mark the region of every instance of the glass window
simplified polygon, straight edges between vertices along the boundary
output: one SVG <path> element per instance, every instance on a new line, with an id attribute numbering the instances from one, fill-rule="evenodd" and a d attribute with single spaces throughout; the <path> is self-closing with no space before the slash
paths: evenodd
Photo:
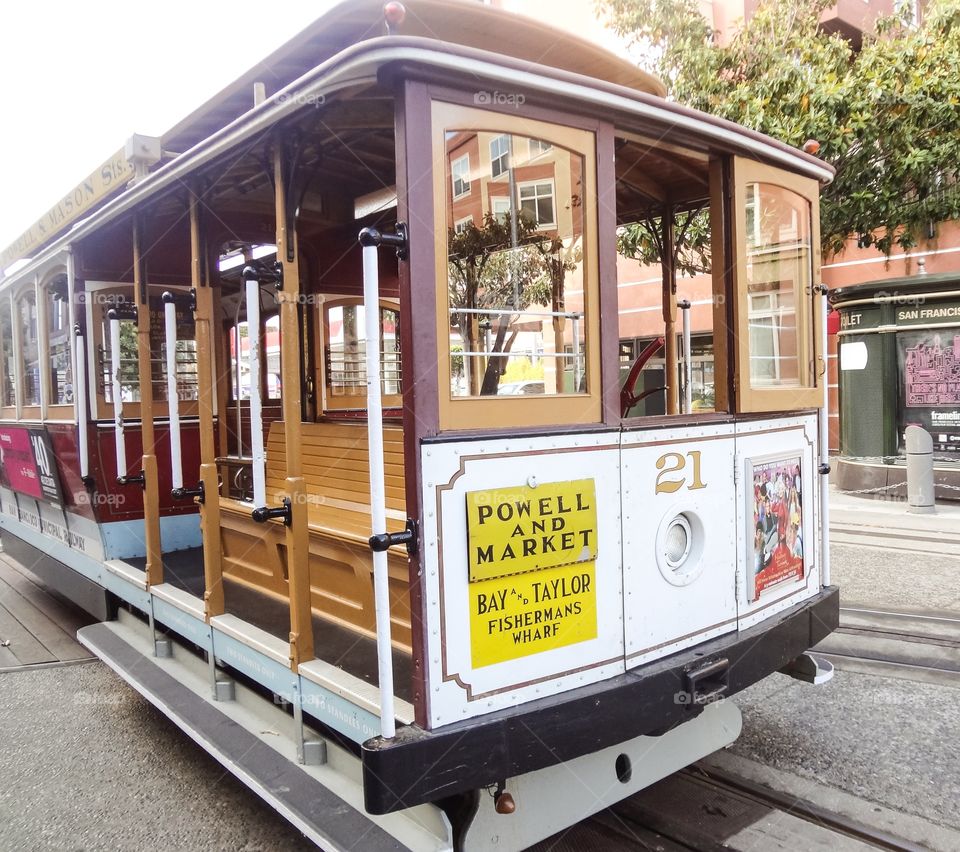
<path id="1" fill-rule="evenodd" d="M 2 345 L 2 407 L 14 407 L 16 403 L 16 379 L 15 370 L 13 332 L 11 321 L 11 307 L 8 299 L 4 299 L 0 307 L 0 345 Z"/>
<path id="2" fill-rule="evenodd" d="M 532 159 L 540 154 L 548 152 L 552 147 L 551 143 L 541 140 L 535 139 L 531 139 L 529 144 L 530 156 Z"/>
<path id="3" fill-rule="evenodd" d="M 509 170 L 510 137 L 506 135 L 498 135 L 489 141 L 491 164 L 491 177 L 496 178 L 504 174 Z"/>
<path id="4" fill-rule="evenodd" d="M 69 324 L 69 307 L 64 286 L 53 284 L 46 289 L 46 302 L 48 337 L 48 404 L 53 405 L 68 405 L 73 403 L 74 395 L 70 345 L 71 339 Z"/>
<path id="5" fill-rule="evenodd" d="M 552 180 L 519 185 L 519 192 L 521 215 L 530 220 L 540 229 L 555 228 L 554 205 L 554 188 Z"/>
<path id="6" fill-rule="evenodd" d="M 451 170 L 453 194 L 454 198 L 458 198 L 469 194 L 470 190 L 470 170 L 469 155 L 465 155 L 451 162 Z"/>
<path id="7" fill-rule="evenodd" d="M 455 221 L 454 229 L 457 234 L 463 233 L 473 221 L 473 216 L 471 215 Z"/>
<path id="8" fill-rule="evenodd" d="M 231 359 L 231 383 L 233 399 L 250 399 L 250 384 L 248 358 L 249 334 L 249 327 L 245 320 L 229 327 Z"/>
<path id="9" fill-rule="evenodd" d="M 513 205 L 507 183 L 481 179 L 482 215 L 467 232 L 457 228 L 450 197 L 447 210 L 448 304 L 450 336 L 450 392 L 453 397 L 503 396 L 508 397 L 588 393 L 586 363 L 588 347 L 584 299 L 582 185 L 584 170 L 583 156 L 564 148 L 548 145 L 545 149 L 528 137 L 482 132 L 448 131 L 448 156 L 475 137 L 477 148 L 490 147 L 493 179 L 512 167 Z M 509 164 L 509 152 L 537 152 L 536 166 L 522 153 Z"/>
<path id="10" fill-rule="evenodd" d="M 123 402 L 140 402 L 140 388 L 138 358 L 137 325 L 133 319 L 119 319 L 120 341 L 120 372 L 121 398 Z M 105 403 L 114 404 L 113 394 L 111 336 L 110 320 L 106 316 L 107 311 L 104 309 L 102 322 L 101 373 L 102 393 Z"/>
<path id="11" fill-rule="evenodd" d="M 326 343 L 326 405 L 327 409 L 366 408 L 366 370 L 365 309 L 360 302 L 330 305 L 325 308 L 324 319 Z M 380 317 L 381 349 L 380 354 L 381 388 L 385 405 L 399 406 L 402 389 L 399 310 L 395 307 L 381 304 Z"/>
<path id="12" fill-rule="evenodd" d="M 812 347 L 812 340 L 804 341 L 797 331 L 806 316 L 801 305 L 811 292 L 812 275 L 811 209 L 809 201 L 792 191 L 772 184 L 750 182 L 746 187 L 746 283 L 750 385 L 754 388 L 783 387 L 800 387 L 808 384 L 804 353 Z"/>
<path id="13" fill-rule="evenodd" d="M 281 348 L 280 319 L 279 314 L 274 314 L 268 318 L 264 324 L 264 347 L 265 359 L 266 399 L 281 400 Z"/>
<path id="14" fill-rule="evenodd" d="M 35 293 L 31 291 L 23 295 L 18 302 L 18 308 L 20 328 L 21 363 L 23 382 L 22 405 L 27 406 L 40 406 L 40 366 L 37 303 Z"/>

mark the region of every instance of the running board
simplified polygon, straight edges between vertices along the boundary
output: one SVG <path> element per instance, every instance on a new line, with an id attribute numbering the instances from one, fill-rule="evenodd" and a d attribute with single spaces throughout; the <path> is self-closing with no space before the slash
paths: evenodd
<path id="1" fill-rule="evenodd" d="M 279 706 L 239 683 L 231 682 L 232 690 L 220 690 L 221 695 L 232 695 L 232 700 L 213 701 L 210 668 L 206 662 L 175 642 L 165 649 L 171 656 L 155 657 L 150 627 L 122 611 L 119 620 L 92 625 L 78 630 L 78 640 L 205 750 L 313 842 L 327 850 L 353 850 L 362 836 L 364 850 L 452 850 L 452 831 L 445 813 L 433 806 L 422 806 L 382 817 L 373 817 L 364 812 L 360 760 L 356 756 L 304 726 L 302 736 L 312 744 L 322 743 L 321 758 L 309 765 L 297 762 L 297 720 Z"/>

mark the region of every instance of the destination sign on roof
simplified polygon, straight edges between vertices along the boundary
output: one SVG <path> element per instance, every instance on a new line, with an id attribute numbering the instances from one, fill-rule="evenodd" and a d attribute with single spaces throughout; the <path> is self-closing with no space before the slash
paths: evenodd
<path id="1" fill-rule="evenodd" d="M 30 257 L 40 248 L 64 232 L 76 221 L 90 212 L 101 202 L 124 187 L 135 174 L 134 164 L 126 158 L 125 149 L 120 149 L 89 176 L 64 196 L 48 211 L 0 254 L 0 269 L 4 269 L 20 259 Z"/>

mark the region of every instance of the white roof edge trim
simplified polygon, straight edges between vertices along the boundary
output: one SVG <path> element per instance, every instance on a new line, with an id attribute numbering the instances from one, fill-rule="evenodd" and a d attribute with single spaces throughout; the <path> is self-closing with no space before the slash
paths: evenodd
<path id="1" fill-rule="evenodd" d="M 246 139 L 268 127 L 288 114 L 303 108 L 303 98 L 289 97 L 293 94 L 306 96 L 332 93 L 359 83 L 375 81 L 378 69 L 389 62 L 406 60 L 458 71 L 471 71 L 488 80 L 496 80 L 649 118 L 693 132 L 703 138 L 743 148 L 823 182 L 832 180 L 832 171 L 789 151 L 698 118 L 620 95 L 503 66 L 493 63 L 420 47 L 384 46 L 343 61 L 335 56 L 313 69 L 119 195 L 59 238 L 22 269 L 0 282 L 0 292 L 35 272 L 53 254 L 90 234 L 96 228 L 106 224 Z"/>

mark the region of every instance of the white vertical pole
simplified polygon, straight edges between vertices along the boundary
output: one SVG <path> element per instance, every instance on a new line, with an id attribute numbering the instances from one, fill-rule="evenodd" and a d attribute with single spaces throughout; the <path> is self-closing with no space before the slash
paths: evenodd
<path id="1" fill-rule="evenodd" d="M 86 350 L 84 336 L 79 333 L 78 325 L 75 343 L 76 369 L 74 374 L 75 388 L 75 406 L 78 428 L 78 448 L 80 475 L 83 480 L 89 476 L 88 428 L 86 373 Z"/>
<path id="2" fill-rule="evenodd" d="M 384 475 L 382 401 L 381 397 L 378 250 L 377 245 L 363 246 L 363 269 L 369 464 L 371 500 L 371 523 L 373 536 L 387 533 Z M 382 735 L 386 740 L 395 737 L 394 698 L 388 567 L 386 551 L 373 551 L 375 605 Z"/>
<path id="3" fill-rule="evenodd" d="M 111 364 L 112 382 L 112 394 L 114 410 L 115 443 L 117 474 L 118 478 L 127 476 L 127 466 L 125 448 L 121 370 L 120 320 L 116 315 L 112 316 L 108 315 L 110 326 Z"/>
<path id="4" fill-rule="evenodd" d="M 828 340 L 827 320 L 829 309 L 826 286 L 821 285 L 821 345 L 824 371 L 823 376 L 823 405 L 820 412 L 820 455 L 819 462 L 820 466 L 829 465 L 829 429 Z M 829 522 L 829 475 L 820 473 L 821 555 L 821 582 L 824 587 L 830 585 L 830 545 Z"/>
<path id="5" fill-rule="evenodd" d="M 579 352 L 580 346 L 579 314 L 574 313 L 572 316 L 572 338 L 573 360 L 572 368 L 573 384 L 571 392 L 575 394 L 579 392 L 581 376 L 581 365 Z M 563 392 L 563 376 L 560 376 L 559 392 Z"/>
<path id="6" fill-rule="evenodd" d="M 248 330 L 248 358 L 250 389 L 251 446 L 253 489 L 253 503 L 256 508 L 266 507 L 265 478 L 265 458 L 263 438 L 262 407 L 260 391 L 260 296 L 258 275 L 252 267 L 245 267 L 243 274 L 246 286 L 246 310 Z"/>
<path id="7" fill-rule="evenodd" d="M 692 352 L 691 337 L 691 324 L 690 317 L 691 303 L 687 300 L 683 300 L 678 303 L 682 313 L 683 383 L 684 395 L 684 413 L 690 413 L 692 409 L 692 365 L 691 356 Z"/>
<path id="8" fill-rule="evenodd" d="M 166 366 L 167 378 L 167 390 L 170 436 L 171 466 L 172 488 L 177 489 L 183 487 L 181 440 L 176 364 L 176 308 L 173 294 L 168 291 L 163 294 L 165 317 Z"/>
<path id="9" fill-rule="evenodd" d="M 74 408 L 78 429 L 78 454 L 81 479 L 86 480 L 89 475 L 88 420 L 86 374 L 86 352 L 84 338 L 77 323 L 76 306 L 75 260 L 72 247 L 67 246 L 67 275 L 68 321 L 70 330 L 75 332 L 75 342 L 71 352 L 74 389 Z"/>

